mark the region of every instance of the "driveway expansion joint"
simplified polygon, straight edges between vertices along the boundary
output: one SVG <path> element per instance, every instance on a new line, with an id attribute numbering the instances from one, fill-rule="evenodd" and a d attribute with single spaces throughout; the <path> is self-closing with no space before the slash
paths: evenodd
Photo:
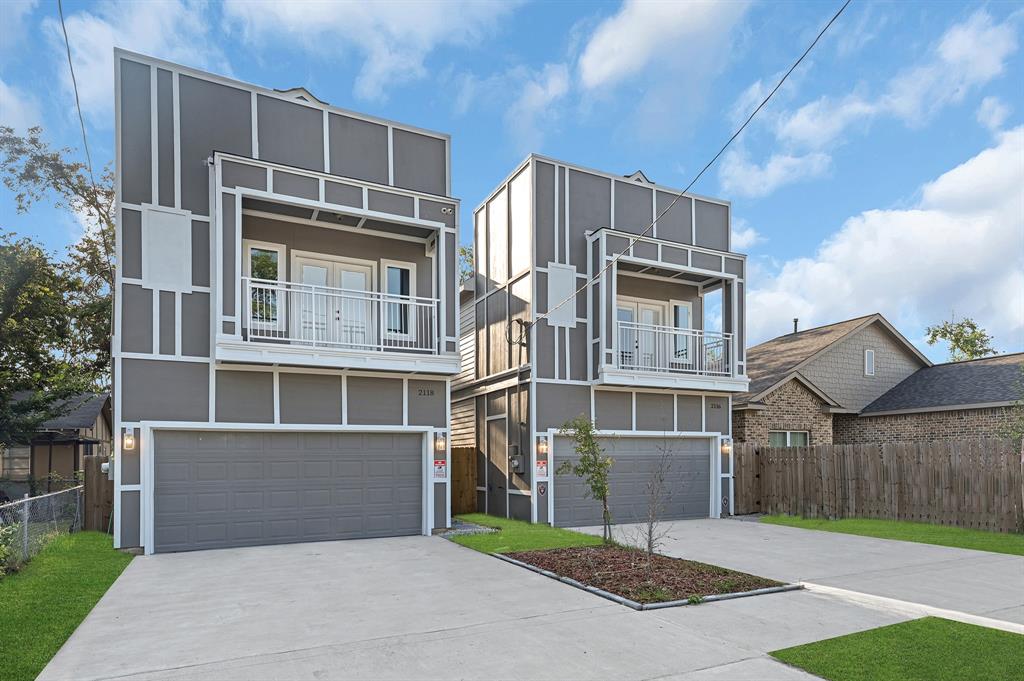
<path id="1" fill-rule="evenodd" d="M 1009 632 L 1024 635 L 1024 624 L 1006 621 L 959 611 L 953 610 L 856 591 L 809 582 L 801 582 L 802 586 L 810 592 L 830 595 L 858 605 L 878 608 L 890 612 L 918 617 L 932 616 Z"/>

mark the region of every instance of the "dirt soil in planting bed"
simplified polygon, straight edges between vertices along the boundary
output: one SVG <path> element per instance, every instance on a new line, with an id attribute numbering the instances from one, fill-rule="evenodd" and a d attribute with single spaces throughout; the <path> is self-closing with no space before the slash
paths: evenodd
<path id="1" fill-rule="evenodd" d="M 618 546 L 595 546 L 519 552 L 503 554 L 515 559 L 641 603 L 650 603 L 688 599 L 716 594 L 734 593 L 769 587 L 780 586 L 780 582 L 712 565 L 654 554 L 649 563 L 646 552 Z"/>

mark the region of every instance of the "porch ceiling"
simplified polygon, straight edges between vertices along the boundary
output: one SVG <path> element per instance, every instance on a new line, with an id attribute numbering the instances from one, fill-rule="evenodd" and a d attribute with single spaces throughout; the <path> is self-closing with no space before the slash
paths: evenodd
<path id="1" fill-rule="evenodd" d="M 366 229 L 381 232 L 426 239 L 436 231 L 426 228 L 395 223 L 379 219 L 368 219 L 358 215 L 347 213 L 343 207 L 332 207 L 328 209 L 319 209 L 249 197 L 244 197 L 242 203 L 243 210 L 255 211 L 268 214 L 304 219 L 320 224 L 326 227 L 341 226 Z"/>

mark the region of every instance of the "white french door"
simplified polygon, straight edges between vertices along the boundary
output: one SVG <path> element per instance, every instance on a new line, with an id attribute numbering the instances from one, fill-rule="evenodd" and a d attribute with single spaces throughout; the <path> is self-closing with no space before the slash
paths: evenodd
<path id="1" fill-rule="evenodd" d="M 373 345 L 375 341 L 372 292 L 373 280 L 373 267 L 354 263 L 341 262 L 305 256 L 296 256 L 294 266 L 299 283 L 304 285 L 298 293 L 299 300 L 295 301 L 294 333 L 299 339 L 315 342 L 325 342 L 356 347 Z"/>
<path id="2" fill-rule="evenodd" d="M 654 327 L 658 327 L 664 324 L 667 308 L 664 304 L 624 299 L 617 301 L 617 320 L 626 324 L 620 325 L 619 342 L 620 361 L 627 366 L 655 368 L 664 360 L 664 348 L 659 347 L 659 335 Z"/>

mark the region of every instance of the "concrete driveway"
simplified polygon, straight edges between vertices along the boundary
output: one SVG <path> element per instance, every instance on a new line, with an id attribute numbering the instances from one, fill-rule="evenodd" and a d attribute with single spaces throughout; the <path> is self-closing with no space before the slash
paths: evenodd
<path id="1" fill-rule="evenodd" d="M 900 621 L 902 617 L 805 591 L 640 613 L 439 538 L 410 537 L 207 551 L 136 558 L 43 672 L 40 679 L 368 679 L 448 678 L 583 679 L 811 679 L 808 675 L 773 661 L 764 652 Z"/>
<path id="2" fill-rule="evenodd" d="M 764 524 L 750 519 L 677 521 L 663 524 L 668 534 L 661 549 L 665 554 L 706 562 L 788 582 L 804 581 L 1017 623 L 1024 623 L 1024 557 Z M 617 537 L 627 539 L 636 535 L 636 526 L 615 527 Z M 601 527 L 581 529 L 586 532 L 601 534 Z"/>

